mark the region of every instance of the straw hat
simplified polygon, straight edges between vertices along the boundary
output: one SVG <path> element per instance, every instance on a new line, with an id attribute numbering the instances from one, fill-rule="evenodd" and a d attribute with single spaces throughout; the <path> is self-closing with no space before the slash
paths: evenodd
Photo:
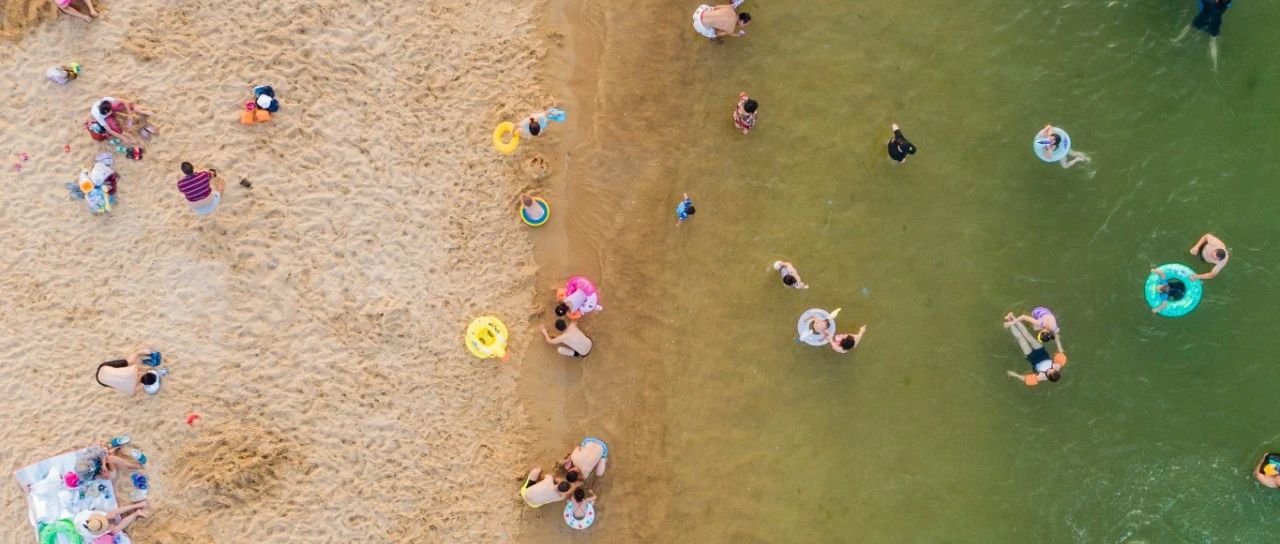
<path id="1" fill-rule="evenodd" d="M 110 527 L 110 522 L 108 518 L 104 513 L 96 511 L 82 511 L 75 516 L 75 523 L 77 528 L 92 537 L 98 537 L 106 534 Z"/>

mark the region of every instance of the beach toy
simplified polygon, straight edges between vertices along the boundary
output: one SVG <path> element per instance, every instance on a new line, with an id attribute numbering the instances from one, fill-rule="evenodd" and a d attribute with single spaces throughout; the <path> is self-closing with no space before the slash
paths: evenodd
<path id="1" fill-rule="evenodd" d="M 199 413 L 191 412 L 186 416 L 185 421 L 188 426 L 193 426 L 203 418 Z"/>
<path id="2" fill-rule="evenodd" d="M 254 111 L 254 115 L 256 123 L 262 123 L 271 121 L 271 115 L 269 111 L 265 109 L 259 108 Z"/>
<path id="3" fill-rule="evenodd" d="M 73 489 L 77 488 L 80 482 L 79 477 L 74 471 L 70 471 L 65 474 L 63 479 L 64 483 L 68 488 Z"/>
<path id="4" fill-rule="evenodd" d="M 820 346 L 827 345 L 837 329 L 835 318 L 842 309 L 838 308 L 831 312 L 816 307 L 803 312 L 797 323 L 798 341 L 813 346 Z M 828 325 L 828 331 L 825 335 L 814 332 L 808 323 L 813 319 L 825 320 Z"/>
<path id="5" fill-rule="evenodd" d="M 563 513 L 566 524 L 571 528 L 578 530 L 583 530 L 588 528 L 594 523 L 595 515 L 594 503 L 588 503 L 585 505 L 586 515 L 583 519 L 578 519 L 573 516 L 574 506 L 573 501 L 566 501 L 566 505 Z"/>
<path id="6" fill-rule="evenodd" d="M 1264 465 L 1262 472 L 1269 476 L 1275 476 L 1280 474 L 1275 465 L 1270 463 Z"/>
<path id="7" fill-rule="evenodd" d="M 551 212 L 550 207 L 546 200 L 540 197 L 533 197 L 534 202 L 543 209 L 543 216 L 536 221 L 529 218 L 526 208 L 522 205 L 519 205 L 518 213 L 522 221 L 529 226 L 534 227 L 538 227 L 544 225 L 549 219 Z"/>
<path id="8" fill-rule="evenodd" d="M 65 153 L 69 153 L 71 152 L 71 148 L 70 144 L 64 144 L 63 149 Z"/>
<path id="9" fill-rule="evenodd" d="M 501 122 L 495 129 L 493 136 L 493 144 L 496 150 L 504 154 L 511 154 L 516 150 L 519 144 L 519 135 L 514 124 L 510 122 Z M 503 140 L 508 133 L 512 138 L 508 141 Z"/>
<path id="10" fill-rule="evenodd" d="M 1148 277 L 1145 284 L 1145 298 L 1149 306 L 1154 309 L 1160 305 L 1164 300 L 1161 293 L 1157 290 L 1161 284 L 1173 279 L 1178 279 L 1186 285 L 1184 297 L 1177 301 L 1169 300 L 1167 305 L 1158 314 L 1167 317 L 1180 317 L 1188 314 L 1197 307 L 1202 295 L 1203 284 L 1200 280 L 1191 278 L 1195 273 L 1183 264 L 1164 264 L 1156 268 L 1165 274 L 1166 280 L 1162 281 L 1157 274 L 1151 273 Z"/>
<path id="11" fill-rule="evenodd" d="M 68 519 L 62 519 L 52 523 L 46 524 L 40 527 L 38 536 L 40 544 L 83 544 L 84 540 L 72 520 Z"/>
<path id="12" fill-rule="evenodd" d="M 1059 352 L 1054 355 L 1053 359 L 1053 363 L 1059 365 L 1065 365 L 1068 361 L 1067 355 L 1063 352 Z"/>
<path id="13" fill-rule="evenodd" d="M 507 359 L 507 346 L 508 332 L 506 327 L 498 318 L 489 316 L 475 318 L 466 328 L 466 346 L 471 353 L 480 359 L 499 358 L 503 360 Z"/>
<path id="14" fill-rule="evenodd" d="M 1052 133 L 1057 135 L 1062 139 L 1051 156 L 1046 158 L 1042 152 L 1047 146 L 1052 145 L 1052 140 L 1048 138 L 1041 138 L 1038 131 L 1033 139 L 1033 151 L 1035 155 L 1043 161 L 1049 163 L 1059 162 L 1067 156 L 1071 147 L 1071 141 L 1070 137 L 1066 131 L 1056 126 L 1052 128 Z"/>
<path id="15" fill-rule="evenodd" d="M 566 121 L 567 116 L 566 112 L 560 109 L 556 108 L 549 108 L 546 112 L 546 116 L 549 121 L 557 122 L 562 123 Z"/>
<path id="16" fill-rule="evenodd" d="M 30 158 L 28 153 L 26 152 L 20 152 L 19 154 L 19 158 L 20 158 L 22 162 L 27 162 Z"/>
<path id="17" fill-rule="evenodd" d="M 154 352 L 149 353 L 146 358 L 141 360 L 142 364 L 154 367 L 159 366 L 162 362 L 162 356 L 160 352 L 152 351 Z"/>
<path id="18" fill-rule="evenodd" d="M 257 107 L 253 101 L 245 102 L 245 111 L 241 112 L 240 117 L 240 123 L 247 125 L 253 125 L 255 118 L 254 112 Z"/>
<path id="19" fill-rule="evenodd" d="M 597 289 L 591 281 L 582 276 L 573 276 L 568 279 L 564 288 L 564 295 L 561 299 L 568 307 L 570 311 L 569 317 L 575 320 L 588 313 L 604 309 L 599 304 L 599 297 Z"/>

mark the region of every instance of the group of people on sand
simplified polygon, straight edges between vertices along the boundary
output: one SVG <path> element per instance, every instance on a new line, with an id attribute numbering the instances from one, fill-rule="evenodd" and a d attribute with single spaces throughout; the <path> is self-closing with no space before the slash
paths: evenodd
<path id="1" fill-rule="evenodd" d="M 605 474 L 609 452 L 607 444 L 598 438 L 586 437 L 561 460 L 555 464 L 555 469 L 545 474 L 541 466 L 535 466 L 530 470 L 519 492 L 520 496 L 529 507 L 538 508 L 548 504 L 569 500 L 564 513 L 565 520 L 571 527 L 584 529 L 594 522 L 596 495 L 588 486 L 592 481 L 597 480 Z"/>
<path id="2" fill-rule="evenodd" d="M 107 136 L 98 141 L 114 138 L 131 145 L 141 145 L 142 140 L 148 140 L 159 132 L 158 128 L 147 121 L 156 113 L 141 106 L 136 102 L 107 96 L 95 101 L 90 110 L 93 123 L 90 127 L 91 132 Z"/>

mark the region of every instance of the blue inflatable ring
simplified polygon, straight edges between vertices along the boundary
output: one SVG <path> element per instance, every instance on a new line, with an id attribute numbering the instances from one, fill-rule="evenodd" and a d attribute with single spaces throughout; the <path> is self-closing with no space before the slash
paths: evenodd
<path id="1" fill-rule="evenodd" d="M 1166 264 L 1156 268 L 1166 275 L 1166 279 L 1179 279 L 1186 285 L 1186 291 L 1183 297 L 1177 301 L 1170 301 L 1158 314 L 1167 317 L 1179 317 L 1187 315 L 1196 308 L 1202 298 L 1203 286 L 1201 281 L 1193 278 L 1194 272 L 1189 268 L 1181 264 Z M 1145 298 L 1150 308 L 1154 309 L 1166 300 L 1157 289 L 1163 283 L 1157 274 L 1151 273 L 1148 277 L 1145 284 Z"/>
<path id="2" fill-rule="evenodd" d="M 1033 138 L 1033 151 L 1037 158 L 1045 162 L 1052 163 L 1058 162 L 1066 158 L 1070 151 L 1071 147 L 1071 139 L 1067 132 L 1059 127 L 1054 126 L 1052 133 L 1058 135 L 1062 140 L 1055 151 L 1050 157 L 1046 158 L 1042 151 L 1045 146 L 1041 142 L 1042 139 L 1038 131 Z"/>

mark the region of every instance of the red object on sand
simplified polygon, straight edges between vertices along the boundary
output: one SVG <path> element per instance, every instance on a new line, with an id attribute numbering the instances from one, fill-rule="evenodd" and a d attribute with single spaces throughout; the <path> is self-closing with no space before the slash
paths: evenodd
<path id="1" fill-rule="evenodd" d="M 202 418 L 202 416 L 196 412 L 192 412 L 186 416 L 186 425 L 192 426 Z"/>
<path id="2" fill-rule="evenodd" d="M 64 144 L 63 148 L 64 152 L 68 153 L 71 151 L 71 147 L 70 144 Z"/>

